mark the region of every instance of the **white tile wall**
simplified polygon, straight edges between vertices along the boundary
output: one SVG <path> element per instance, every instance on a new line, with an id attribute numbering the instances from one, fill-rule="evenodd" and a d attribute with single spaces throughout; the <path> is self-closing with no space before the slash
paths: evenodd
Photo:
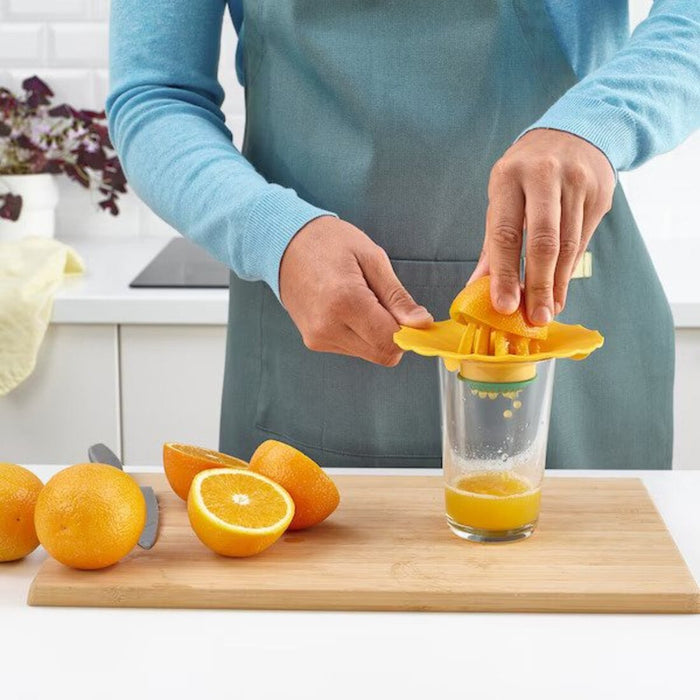
<path id="1" fill-rule="evenodd" d="M 33 64 L 41 66 L 45 65 L 46 43 L 46 27 L 39 23 L 18 23 L 3 22 L 0 26 L 0 66 L 5 67 Z"/>
<path id="2" fill-rule="evenodd" d="M 21 21 L 25 19 L 43 21 L 73 19 L 83 19 L 89 11 L 88 0 L 6 0 L 6 14 L 9 19 Z"/>
<path id="3" fill-rule="evenodd" d="M 108 25 L 104 22 L 57 23 L 49 25 L 49 64 L 57 66 L 84 66 L 92 68 L 106 68 L 108 64 Z"/>
<path id="4" fill-rule="evenodd" d="M 108 91 L 107 57 L 109 0 L 0 0 L 0 85 L 17 88 L 24 77 L 37 73 L 52 86 L 59 101 L 68 101 L 77 106 L 101 109 Z M 700 133 L 672 153 L 661 157 L 633 173 L 623 175 L 622 179 L 644 235 L 653 238 L 700 234 L 700 227 L 695 210 L 697 195 L 697 164 L 700 160 Z M 123 212 L 117 219 L 96 211 L 91 196 L 69 183 L 64 183 L 59 214 L 59 234 L 110 231 L 154 233 L 170 232 L 169 228 L 152 214 L 132 194 L 124 199 Z M 241 145 L 244 125 L 243 91 L 236 81 L 234 68 L 236 37 L 227 14 L 225 20 L 219 78 L 227 94 L 223 108 L 237 145 Z M 630 18 L 633 26 L 645 17 L 652 0 L 630 0 Z"/>
<path id="5" fill-rule="evenodd" d="M 92 10 L 92 19 L 107 21 L 108 21 L 110 4 L 109 0 L 91 0 Z M 46 5 L 46 0 L 39 0 L 41 2 Z"/>

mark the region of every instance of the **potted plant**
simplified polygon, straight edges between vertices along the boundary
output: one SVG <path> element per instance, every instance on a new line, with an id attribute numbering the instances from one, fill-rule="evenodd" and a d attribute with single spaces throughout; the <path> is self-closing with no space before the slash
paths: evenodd
<path id="1" fill-rule="evenodd" d="M 5 88 L 0 88 L 0 239 L 17 238 L 27 235 L 53 237 L 55 226 L 55 210 L 58 200 L 58 191 L 55 181 L 55 175 L 63 174 L 83 187 L 95 189 L 100 194 L 99 207 L 115 216 L 119 211 L 117 204 L 119 193 L 126 193 L 126 179 L 109 138 L 104 112 L 76 109 L 66 104 L 51 106 L 52 90 L 35 75 L 22 82 L 23 94 L 17 95 Z"/>

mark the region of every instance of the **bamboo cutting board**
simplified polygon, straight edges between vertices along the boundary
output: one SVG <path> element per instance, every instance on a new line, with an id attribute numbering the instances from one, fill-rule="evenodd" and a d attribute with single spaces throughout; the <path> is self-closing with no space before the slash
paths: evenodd
<path id="1" fill-rule="evenodd" d="M 462 541 L 449 532 L 444 519 L 441 477 L 347 476 L 337 478 L 342 500 L 337 512 L 316 529 L 286 534 L 276 545 L 257 557 L 236 560 L 219 557 L 204 547 L 190 529 L 184 503 L 174 496 L 161 475 L 136 475 L 141 484 L 154 486 L 162 509 L 159 540 L 151 551 L 135 549 L 127 559 L 103 571 L 73 571 L 52 560 L 45 561 L 30 588 L 29 605 L 78 606 L 367 610 L 558 612 L 699 612 L 699 590 L 640 479 L 546 478 L 539 528 L 531 538 L 511 544 L 483 545 Z"/>

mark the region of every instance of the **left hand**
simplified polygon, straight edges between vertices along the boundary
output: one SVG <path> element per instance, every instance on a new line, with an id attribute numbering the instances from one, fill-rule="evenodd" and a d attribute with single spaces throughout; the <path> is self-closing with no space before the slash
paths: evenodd
<path id="1" fill-rule="evenodd" d="M 602 217 L 610 210 L 615 186 L 614 172 L 605 155 L 597 148 L 581 138 L 566 132 L 544 129 L 536 129 L 527 133 L 508 149 L 492 169 L 488 189 L 489 202 L 486 219 L 486 231 L 482 254 L 472 280 L 490 273 L 492 304 L 501 313 L 513 313 L 520 302 L 520 260 L 523 238 L 523 228 L 527 228 L 525 281 L 524 286 L 526 315 L 532 325 L 545 325 L 565 307 L 569 280 Z"/>

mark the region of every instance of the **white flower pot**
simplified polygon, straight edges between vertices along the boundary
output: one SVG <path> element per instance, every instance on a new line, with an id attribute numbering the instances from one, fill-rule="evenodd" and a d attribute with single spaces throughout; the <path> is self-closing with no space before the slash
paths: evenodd
<path id="1" fill-rule="evenodd" d="M 17 221 L 0 218 L 0 240 L 13 240 L 28 236 L 53 237 L 55 232 L 55 214 L 59 196 L 58 188 L 53 174 L 42 173 L 42 174 L 12 175 L 0 175 L 0 195 L 9 192 L 22 197 L 22 210 Z"/>

